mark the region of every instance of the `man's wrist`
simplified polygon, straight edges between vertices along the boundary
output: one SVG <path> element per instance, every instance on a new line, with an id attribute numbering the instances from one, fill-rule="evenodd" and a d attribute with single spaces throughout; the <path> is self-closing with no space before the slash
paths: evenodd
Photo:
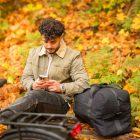
<path id="1" fill-rule="evenodd" d="M 64 84 L 60 84 L 60 88 L 63 94 L 64 92 L 65 94 L 65 88 Z"/>

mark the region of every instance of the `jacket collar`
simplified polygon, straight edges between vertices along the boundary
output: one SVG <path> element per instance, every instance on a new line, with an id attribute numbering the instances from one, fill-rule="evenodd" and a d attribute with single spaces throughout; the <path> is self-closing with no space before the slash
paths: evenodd
<path id="1" fill-rule="evenodd" d="M 67 47 L 66 44 L 62 38 L 60 42 L 60 47 L 57 51 L 56 53 L 59 57 L 64 58 L 66 51 Z M 46 55 L 47 54 L 46 51 L 45 47 L 43 45 L 39 53 L 39 56 Z"/>

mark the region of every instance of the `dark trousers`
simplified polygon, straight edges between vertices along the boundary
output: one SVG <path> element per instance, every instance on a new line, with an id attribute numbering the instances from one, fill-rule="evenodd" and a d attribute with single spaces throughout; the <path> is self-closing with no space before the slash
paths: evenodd
<path id="1" fill-rule="evenodd" d="M 69 107 L 68 103 L 64 100 L 60 94 L 52 92 L 50 92 L 42 90 L 33 90 L 29 92 L 25 94 L 26 95 L 16 100 L 16 102 L 9 107 L 7 108 L 14 110 L 16 112 L 24 111 L 27 112 L 31 112 L 48 113 L 53 113 L 64 114 L 68 112 Z M 9 115 L 12 115 L 10 111 L 6 111 L 2 113 L 2 117 L 3 116 L 8 118 Z"/>

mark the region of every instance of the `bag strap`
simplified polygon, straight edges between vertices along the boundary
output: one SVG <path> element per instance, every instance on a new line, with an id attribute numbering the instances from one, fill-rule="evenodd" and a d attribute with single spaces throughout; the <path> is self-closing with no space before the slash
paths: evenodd
<path id="1" fill-rule="evenodd" d="M 114 114 L 118 115 L 122 113 L 121 111 L 120 113 L 120 103 L 118 99 L 118 93 L 116 92 L 115 91 L 113 88 L 110 88 L 110 89 L 114 95 L 116 100 L 117 106 L 117 112 Z M 117 129 L 118 133 L 122 131 L 122 127 L 121 123 L 119 119 L 115 119 L 117 120 L 114 120 L 115 125 Z"/>
<path id="2" fill-rule="evenodd" d="M 91 99 L 90 97 L 88 101 L 87 105 L 88 103 L 87 114 L 90 119 L 91 115 L 91 108 L 90 108 L 92 104 L 92 100 L 97 92 L 98 90 L 99 92 L 100 88 L 98 84 L 94 84 L 92 85 L 91 86 L 89 92 L 89 94 L 91 95 Z"/>
<path id="3" fill-rule="evenodd" d="M 97 93 L 97 91 L 99 91 L 101 88 L 115 88 L 115 89 L 122 89 L 122 87 L 119 85 L 118 84 L 107 84 L 108 83 L 94 84 L 90 86 L 90 94 L 92 95 L 93 94 L 93 96 L 92 97 L 94 97 L 94 96 Z M 93 93 L 94 93 L 94 94 Z"/>
<path id="4" fill-rule="evenodd" d="M 92 86 L 91 84 L 90 93 L 92 96 L 93 98 L 94 96 L 97 92 L 98 91 L 102 88 L 98 85 L 100 84 L 93 84 Z"/>
<path id="5" fill-rule="evenodd" d="M 121 89 L 123 88 L 121 86 L 117 84 L 112 84 L 103 83 L 99 84 L 100 88 L 106 88 L 104 87 L 108 88 L 112 88 Z"/>
<path id="6" fill-rule="evenodd" d="M 120 113 L 120 103 L 118 99 L 118 93 L 116 92 L 115 91 L 113 88 L 110 88 L 110 89 L 115 97 L 117 105 L 117 110 L 116 115 L 118 115 L 122 113 L 121 111 Z"/>

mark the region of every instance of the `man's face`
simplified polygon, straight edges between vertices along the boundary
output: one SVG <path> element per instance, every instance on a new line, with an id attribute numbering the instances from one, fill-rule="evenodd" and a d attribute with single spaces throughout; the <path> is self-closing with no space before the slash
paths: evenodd
<path id="1" fill-rule="evenodd" d="M 59 48 L 60 46 L 61 37 L 57 37 L 57 38 L 53 40 L 48 40 L 43 42 L 46 43 L 44 45 L 46 49 L 47 52 L 51 54 L 55 53 Z"/>

